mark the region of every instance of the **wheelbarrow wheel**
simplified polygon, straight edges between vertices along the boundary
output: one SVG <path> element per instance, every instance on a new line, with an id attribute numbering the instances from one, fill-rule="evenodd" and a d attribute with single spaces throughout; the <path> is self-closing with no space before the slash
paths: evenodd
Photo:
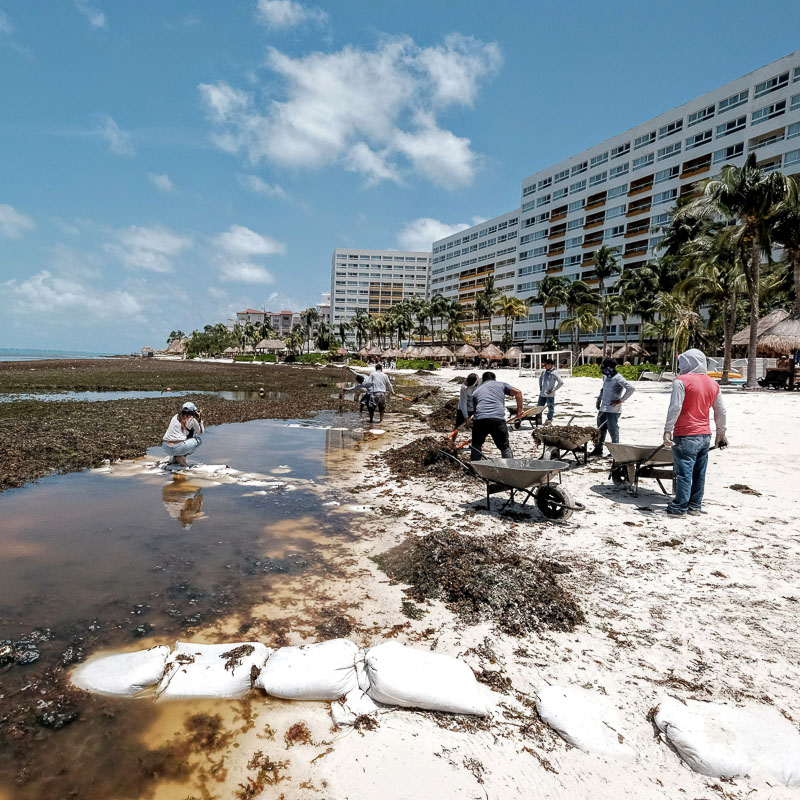
<path id="1" fill-rule="evenodd" d="M 627 469 L 623 466 L 613 467 L 611 474 L 611 479 L 615 486 L 623 486 L 628 483 Z"/>
<path id="2" fill-rule="evenodd" d="M 556 447 L 552 447 L 546 453 L 548 460 L 553 460 L 555 461 L 560 460 L 561 454 L 561 450 Z"/>
<path id="3" fill-rule="evenodd" d="M 559 521 L 563 521 L 571 517 L 573 510 L 568 506 L 575 506 L 574 502 L 570 494 L 563 486 L 552 484 L 540 487 L 536 495 L 536 504 L 538 509 L 547 519 Z"/>

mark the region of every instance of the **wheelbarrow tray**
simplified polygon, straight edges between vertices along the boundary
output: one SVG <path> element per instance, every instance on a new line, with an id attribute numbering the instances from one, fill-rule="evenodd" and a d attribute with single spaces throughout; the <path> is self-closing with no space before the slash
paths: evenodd
<path id="1" fill-rule="evenodd" d="M 475 473 L 485 480 L 507 487 L 517 489 L 528 489 L 546 484 L 550 478 L 567 468 L 568 464 L 563 461 L 532 459 L 511 459 L 498 458 L 494 459 L 483 459 L 471 462 L 471 466 Z"/>
<path id="2" fill-rule="evenodd" d="M 605 442 L 605 445 L 609 450 L 617 467 L 629 464 L 673 464 L 673 458 L 671 449 L 666 447 L 659 449 L 657 445 L 636 445 Z"/>

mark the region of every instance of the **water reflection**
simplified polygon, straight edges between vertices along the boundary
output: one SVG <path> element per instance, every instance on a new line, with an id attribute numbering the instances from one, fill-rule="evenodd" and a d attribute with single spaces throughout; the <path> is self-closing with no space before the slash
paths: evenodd
<path id="1" fill-rule="evenodd" d="M 196 519 L 206 518 L 202 511 L 203 499 L 202 488 L 175 475 L 171 481 L 162 487 L 162 501 L 170 517 L 180 521 L 184 528 L 189 528 Z"/>

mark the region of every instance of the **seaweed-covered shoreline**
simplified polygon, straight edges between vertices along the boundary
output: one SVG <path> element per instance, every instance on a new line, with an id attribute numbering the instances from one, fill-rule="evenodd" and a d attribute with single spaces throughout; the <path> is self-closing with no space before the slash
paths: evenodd
<path id="1" fill-rule="evenodd" d="M 264 419 L 305 419 L 322 410 L 338 409 L 341 403 L 331 396 L 337 392 L 337 384 L 353 378 L 349 369 L 331 367 L 267 366 L 122 359 L 0 363 L 0 392 L 31 393 L 86 391 L 162 390 L 168 387 L 173 391 L 256 391 L 263 387 L 267 396 L 280 391 L 277 399 L 233 401 L 209 395 L 194 399 L 202 409 L 205 423 L 209 425 Z M 104 459 L 132 458 L 143 455 L 148 448 L 159 444 L 169 420 L 182 402 L 180 397 L 92 402 L 22 400 L 0 404 L 0 491 L 20 486 L 54 472 L 71 472 L 101 465 Z M 390 400 L 390 413 L 403 412 L 407 406 L 402 400 Z M 403 390 L 413 396 L 424 389 L 411 386 Z"/>

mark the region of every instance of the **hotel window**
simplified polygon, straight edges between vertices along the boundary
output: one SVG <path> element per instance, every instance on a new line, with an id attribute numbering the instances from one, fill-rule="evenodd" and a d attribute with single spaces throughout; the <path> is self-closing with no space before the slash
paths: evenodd
<path id="1" fill-rule="evenodd" d="M 630 141 L 623 144 L 615 147 L 611 149 L 611 160 L 623 156 L 630 152 L 631 148 Z"/>
<path id="2" fill-rule="evenodd" d="M 717 126 L 716 131 L 716 138 L 721 138 L 737 131 L 744 129 L 746 125 L 746 116 L 741 116 L 726 123 Z"/>
<path id="3" fill-rule="evenodd" d="M 550 186 L 552 182 L 552 178 L 548 177 L 543 179 L 538 182 L 537 186 L 537 190 L 541 190 Z"/>
<path id="4" fill-rule="evenodd" d="M 607 172 L 603 170 L 603 172 L 590 176 L 589 181 L 589 186 L 594 186 L 604 182 L 607 180 Z"/>
<path id="5" fill-rule="evenodd" d="M 633 160 L 633 171 L 643 168 L 650 165 L 654 163 L 655 156 L 653 152 L 646 155 Z"/>
<path id="6" fill-rule="evenodd" d="M 783 114 L 786 108 L 786 99 L 782 100 L 756 110 L 752 114 L 751 123 L 754 125 Z"/>
<path id="7" fill-rule="evenodd" d="M 571 213 L 579 210 L 585 208 L 585 198 L 581 198 L 581 199 L 574 201 L 568 205 L 568 212 Z"/>
<path id="8" fill-rule="evenodd" d="M 785 154 L 783 158 L 783 167 L 796 164 L 800 163 L 800 149 L 795 149 L 797 150 L 790 151 Z"/>
<path id="9" fill-rule="evenodd" d="M 796 137 L 800 135 L 800 122 L 796 122 L 788 126 L 786 134 L 787 139 Z"/>
<path id="10" fill-rule="evenodd" d="M 568 192 L 567 186 L 559 189 L 554 190 L 552 194 L 554 201 L 561 198 L 567 196 Z"/>
<path id="11" fill-rule="evenodd" d="M 687 127 L 690 127 L 713 117 L 715 111 L 715 107 L 713 104 L 698 111 L 689 114 L 687 122 Z"/>
<path id="12" fill-rule="evenodd" d="M 524 187 L 522 193 L 523 197 L 527 196 L 534 193 L 536 189 L 535 188 L 535 184 L 533 184 L 528 186 Z"/>
<path id="13" fill-rule="evenodd" d="M 582 236 L 578 236 L 567 239 L 565 245 L 566 249 L 571 249 L 579 246 L 582 244 L 583 238 Z"/>
<path id="14" fill-rule="evenodd" d="M 555 174 L 553 179 L 555 183 L 558 183 L 569 178 L 569 169 L 564 169 Z"/>
<path id="15" fill-rule="evenodd" d="M 790 102 L 790 110 L 794 111 L 800 109 L 800 93 L 791 97 Z"/>
<path id="16" fill-rule="evenodd" d="M 674 188 L 655 194 L 653 198 L 653 206 L 669 202 L 677 197 L 677 188 Z"/>
<path id="17" fill-rule="evenodd" d="M 566 267 L 576 266 L 580 264 L 582 260 L 582 255 L 578 254 L 576 255 L 567 256 L 565 260 L 564 265 Z"/>
<path id="18" fill-rule="evenodd" d="M 542 246 L 534 248 L 531 252 L 534 257 L 545 255 L 547 251 L 547 246 Z"/>
<path id="19" fill-rule="evenodd" d="M 657 152 L 657 160 L 663 160 L 681 152 L 682 142 L 676 142 L 672 144 L 659 149 Z"/>
<path id="20" fill-rule="evenodd" d="M 683 120 L 679 119 L 672 122 L 659 128 L 658 135 L 658 139 L 663 139 L 683 129 Z"/>
<path id="21" fill-rule="evenodd" d="M 537 224 L 550 220 L 550 211 L 547 211 L 538 215 L 536 218 L 536 224 Z"/>
<path id="22" fill-rule="evenodd" d="M 628 184 L 626 183 L 621 185 L 614 187 L 608 190 L 607 195 L 607 200 L 609 200 L 626 194 L 628 190 Z"/>
<path id="23" fill-rule="evenodd" d="M 795 82 L 800 81 L 800 66 L 794 68 L 793 77 L 793 82 Z"/>
<path id="24" fill-rule="evenodd" d="M 606 229 L 605 234 L 605 239 L 610 239 L 617 238 L 624 235 L 625 231 L 625 225 L 619 225 Z"/>
<path id="25" fill-rule="evenodd" d="M 571 175 L 574 176 L 582 173 L 586 171 L 588 167 L 588 161 L 583 161 L 578 164 L 574 165 L 571 169 Z"/>
<path id="26" fill-rule="evenodd" d="M 566 228 L 568 230 L 573 230 L 582 227 L 584 223 L 584 217 L 580 217 L 569 221 Z"/>
<path id="27" fill-rule="evenodd" d="M 689 137 L 686 140 L 686 150 L 692 149 L 711 141 L 712 137 L 712 130 L 710 129 Z"/>
<path id="28" fill-rule="evenodd" d="M 608 151 L 604 152 L 595 156 L 591 158 L 590 166 L 593 168 L 608 161 Z"/>
<path id="29" fill-rule="evenodd" d="M 530 200 L 523 203 L 521 209 L 524 212 L 528 211 L 535 207 L 535 200 Z"/>
<path id="30" fill-rule="evenodd" d="M 742 142 L 717 151 L 713 154 L 713 162 L 716 163 L 733 159 L 743 154 L 744 145 Z"/>
<path id="31" fill-rule="evenodd" d="M 621 175 L 627 174 L 629 170 L 629 162 L 625 162 L 624 164 L 620 164 L 614 167 L 610 171 L 610 178 L 613 179 Z"/>
<path id="32" fill-rule="evenodd" d="M 549 229 L 544 229 L 540 231 L 537 231 L 534 235 L 534 240 L 538 240 L 549 237 Z"/>
<path id="33" fill-rule="evenodd" d="M 758 98 L 788 85 L 789 81 L 789 71 L 769 79 L 756 85 L 754 89 L 754 98 Z"/>
<path id="34" fill-rule="evenodd" d="M 720 113 L 735 108 L 744 104 L 748 101 L 749 95 L 749 90 L 744 90 L 723 100 L 718 103 L 718 112 Z"/>
<path id="35" fill-rule="evenodd" d="M 551 195 L 547 194 L 537 198 L 537 207 L 545 205 L 549 203 L 551 199 Z"/>
<path id="36" fill-rule="evenodd" d="M 647 146 L 655 141 L 656 137 L 656 132 L 652 131 L 636 138 L 634 142 L 634 149 L 639 149 L 643 147 Z"/>
<path id="37" fill-rule="evenodd" d="M 586 188 L 586 180 L 584 179 L 574 183 L 570 185 L 570 193 L 574 194 L 574 193 L 582 191 Z"/>
<path id="38" fill-rule="evenodd" d="M 607 220 L 615 217 L 624 215 L 626 211 L 626 205 L 622 203 L 622 205 L 611 208 L 606 211 L 606 218 Z"/>

